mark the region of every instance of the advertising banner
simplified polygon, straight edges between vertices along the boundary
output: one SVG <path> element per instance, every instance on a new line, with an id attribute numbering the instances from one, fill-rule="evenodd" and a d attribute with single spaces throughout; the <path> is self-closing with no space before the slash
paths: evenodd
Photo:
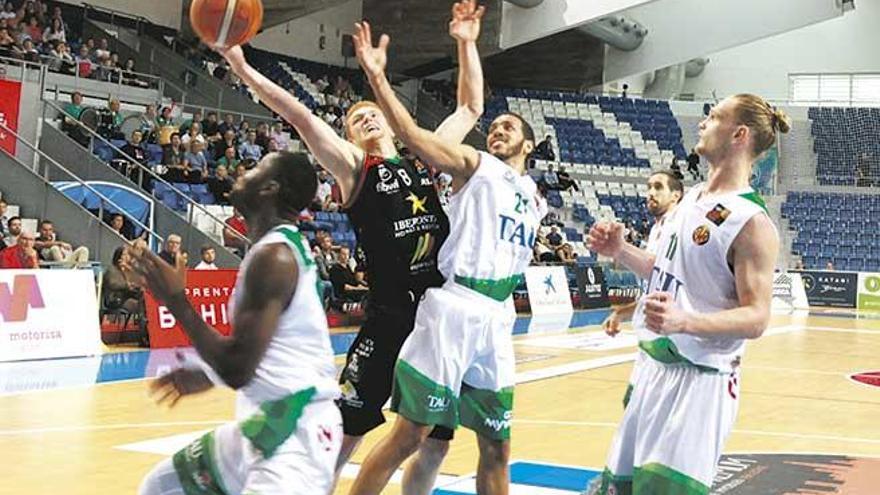
<path id="1" fill-rule="evenodd" d="M 531 266 L 526 269 L 525 276 L 532 314 L 537 315 L 557 313 L 566 313 L 571 314 L 573 310 L 565 268 L 561 266 Z"/>
<path id="2" fill-rule="evenodd" d="M 880 273 L 858 273 L 858 280 L 857 306 L 859 310 L 880 311 Z"/>
<path id="3" fill-rule="evenodd" d="M 821 306 L 847 308 L 855 308 L 858 282 L 858 274 L 854 272 L 811 271 L 800 272 L 808 301 L 810 306 Z"/>
<path id="4" fill-rule="evenodd" d="M 773 309 L 810 309 L 801 275 L 798 273 L 779 272 L 774 275 L 773 296 L 772 303 Z"/>
<path id="5" fill-rule="evenodd" d="M 102 353 L 95 281 L 93 273 L 87 270 L 7 270 L 0 270 L 0 362 L 5 361 L 97 355 Z"/>
<path id="6" fill-rule="evenodd" d="M 589 266 L 585 267 L 578 267 L 576 275 L 578 287 L 580 294 L 580 301 L 579 308 L 584 309 L 589 309 L 609 307 L 608 289 L 602 268 Z"/>
<path id="7" fill-rule="evenodd" d="M 228 304 L 234 287 L 237 270 L 187 270 L 186 289 L 187 298 L 206 323 L 224 335 L 231 334 L 231 319 L 228 309 Z M 147 292 L 145 295 L 146 311 L 151 348 L 187 347 L 192 344 L 170 311 Z"/>
<path id="8" fill-rule="evenodd" d="M 18 120 L 20 103 L 21 83 L 17 81 L 12 81 L 0 79 L 0 123 L 7 127 L 14 132 L 18 132 Z M 15 155 L 17 141 L 15 137 L 0 127 L 0 147 L 11 155 Z"/>

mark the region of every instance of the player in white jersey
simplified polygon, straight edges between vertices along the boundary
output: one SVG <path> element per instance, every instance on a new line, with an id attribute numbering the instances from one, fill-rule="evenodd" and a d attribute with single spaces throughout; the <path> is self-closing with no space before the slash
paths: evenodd
<path id="1" fill-rule="evenodd" d="M 735 95 L 720 102 L 699 125 L 700 139 L 695 150 L 709 161 L 708 181 L 693 187 L 664 222 L 656 255 L 624 244 L 621 224 L 601 223 L 592 228 L 588 237 L 592 250 L 611 257 L 649 281 L 649 292 L 635 313 L 634 324 L 641 348 L 648 356 L 641 365 L 631 399 L 612 444 L 603 476 L 592 491 L 604 494 L 709 494 L 718 459 L 734 422 L 738 405 L 738 372 L 746 339 L 758 338 L 769 324 L 774 269 L 779 247 L 778 235 L 759 195 L 748 185 L 753 162 L 776 141 L 777 133 L 789 130 L 786 116 L 755 95 Z"/>
<path id="2" fill-rule="evenodd" d="M 547 207 L 532 179 L 525 175 L 527 155 L 534 149 L 534 136 L 528 124 L 516 114 L 503 114 L 490 125 L 486 154 L 468 146 L 451 143 L 419 127 L 396 97 L 385 75 L 388 36 L 382 35 L 378 48 L 373 47 L 369 24 L 356 24 L 355 50 L 384 114 L 395 133 L 422 160 L 451 175 L 454 192 L 449 205 L 450 233 L 439 253 L 439 267 L 447 281 L 443 287 L 428 289 L 419 305 L 414 329 L 402 347 L 395 370 L 392 409 L 399 413 L 391 432 L 372 450 L 364 462 L 350 494 L 379 494 L 399 465 L 418 448 L 434 424 L 454 428 L 461 424 L 477 432 L 480 459 L 477 474 L 478 494 L 507 494 L 509 487 L 509 443 L 514 381 L 514 357 L 511 333 L 515 316 L 511 296 L 531 259 L 536 233 Z"/>
<path id="3" fill-rule="evenodd" d="M 222 336 L 204 322 L 186 299 L 183 271 L 175 269 L 144 248 L 135 254 L 134 268 L 148 289 L 165 304 L 182 326 L 207 367 L 182 367 L 156 380 L 151 387 L 159 402 L 173 405 L 183 396 L 204 391 L 219 383 L 237 390 L 236 421 L 222 425 L 156 466 L 145 478 L 140 489 L 141 495 L 329 494 L 342 438 L 342 418 L 334 401 L 339 395 L 326 318 L 316 287 L 318 273 L 306 240 L 294 226 L 299 212 L 311 202 L 317 187 L 316 174 L 305 153 L 271 153 L 234 184 L 231 201 L 244 214 L 254 244 L 241 264 L 230 309 L 233 332 L 229 337 Z"/>
<path id="4" fill-rule="evenodd" d="M 651 175 L 647 182 L 648 189 L 646 203 L 648 211 L 654 218 L 654 223 L 650 230 L 645 248 L 647 252 L 656 255 L 659 238 L 665 217 L 678 203 L 684 194 L 682 182 L 672 173 L 668 171 L 660 171 Z M 610 314 L 603 323 L 603 328 L 608 335 L 614 337 L 620 332 L 620 323 L 632 317 L 637 307 L 637 300 L 631 303 L 618 306 L 613 308 Z M 628 404 L 638 372 L 640 364 L 645 358 L 644 353 L 638 352 L 623 400 L 624 408 Z M 642 287 L 643 294 L 647 293 L 647 280 L 643 280 Z"/>

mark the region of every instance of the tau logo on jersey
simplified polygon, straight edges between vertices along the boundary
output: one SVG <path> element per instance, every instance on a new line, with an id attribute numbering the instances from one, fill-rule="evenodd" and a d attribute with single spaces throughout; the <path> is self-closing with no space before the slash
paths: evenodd
<path id="1" fill-rule="evenodd" d="M 533 248 L 535 241 L 535 229 L 532 227 L 528 227 L 528 231 L 525 223 L 517 220 L 518 219 L 502 214 L 498 214 L 501 220 L 500 233 L 500 237 L 502 240 L 516 244 L 522 247 Z"/>
<path id="2" fill-rule="evenodd" d="M 692 237 L 694 243 L 700 246 L 705 245 L 709 241 L 710 237 L 710 230 L 708 225 L 701 225 L 694 230 Z"/>
<path id="3" fill-rule="evenodd" d="M 648 292 L 658 291 L 671 293 L 675 301 L 678 297 L 679 289 L 684 285 L 682 281 L 678 280 L 673 274 L 666 272 L 656 266 L 652 268 L 652 273 L 648 288 Z"/>

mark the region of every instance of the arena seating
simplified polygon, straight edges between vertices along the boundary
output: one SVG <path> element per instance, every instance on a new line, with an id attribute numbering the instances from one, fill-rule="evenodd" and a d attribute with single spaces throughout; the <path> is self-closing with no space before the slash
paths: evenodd
<path id="1" fill-rule="evenodd" d="M 872 186 L 878 185 L 877 175 L 880 170 L 872 170 L 871 162 L 875 161 L 880 155 L 880 108 L 811 107 L 808 111 L 808 117 L 812 120 L 811 133 L 814 138 L 813 149 L 818 158 L 817 173 L 818 182 L 823 185 Z M 870 158 L 866 166 L 864 182 L 857 183 L 857 172 L 860 156 L 866 152 Z"/>
<path id="2" fill-rule="evenodd" d="M 782 216 L 789 219 L 791 229 L 796 231 L 797 235 L 792 246 L 792 251 L 802 257 L 805 267 L 811 269 L 824 269 L 829 261 L 837 270 L 857 270 L 880 271 L 880 234 L 876 230 L 876 219 L 880 212 L 880 196 L 859 194 L 806 192 L 790 192 L 782 208 Z"/>

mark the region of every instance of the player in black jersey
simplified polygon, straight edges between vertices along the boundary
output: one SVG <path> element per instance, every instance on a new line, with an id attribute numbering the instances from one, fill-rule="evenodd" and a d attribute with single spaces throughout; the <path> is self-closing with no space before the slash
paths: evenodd
<path id="1" fill-rule="evenodd" d="M 412 330 L 418 301 L 427 288 L 441 285 L 443 280 L 437 267 L 437 252 L 448 234 L 448 221 L 440 205 L 434 185 L 432 171 L 415 161 L 401 158 L 395 145 L 392 132 L 378 106 L 370 102 L 361 102 L 351 108 L 346 117 L 347 141 L 290 94 L 247 64 L 240 48 L 234 47 L 223 53 L 233 70 L 266 104 L 294 127 L 318 162 L 334 176 L 365 254 L 370 287 L 366 320 L 348 354 L 345 368 L 340 378 L 343 394 L 340 404 L 344 422 L 345 437 L 338 465 L 340 470 L 354 452 L 364 435 L 385 421 L 382 408 L 390 395 L 394 365 L 403 342 Z M 460 143 L 473 128 L 483 111 L 483 78 L 476 43 L 484 10 L 475 0 L 465 0 L 453 4 L 449 33 L 456 40 L 460 68 L 457 109 L 434 131 L 446 141 Z M 403 491 L 408 494 L 429 494 L 453 432 L 439 427 L 423 444 L 404 474 Z"/>

